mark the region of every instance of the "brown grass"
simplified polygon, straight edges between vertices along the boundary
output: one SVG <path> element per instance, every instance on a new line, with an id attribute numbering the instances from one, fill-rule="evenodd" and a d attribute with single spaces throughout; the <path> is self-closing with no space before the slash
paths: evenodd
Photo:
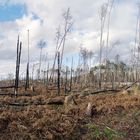
<path id="1" fill-rule="evenodd" d="M 67 105 L 69 106 L 61 105 L 34 105 L 31 103 L 38 102 L 47 102 L 48 99 L 57 96 L 55 95 L 47 95 L 46 91 L 42 91 L 38 89 L 38 95 L 31 97 L 23 97 L 25 96 L 20 97 L 0 96 L 0 104 L 5 104 L 17 102 L 20 103 L 27 103 L 30 105 L 23 107 L 11 107 L 13 106 L 0 107 L 0 139 L 6 139 L 4 140 L 15 139 L 22 139 L 26 140 L 31 139 L 37 140 L 38 139 L 71 139 L 75 139 L 79 140 L 80 139 L 110 139 L 108 138 L 117 139 L 140 139 L 140 126 L 139 128 L 140 120 L 140 98 L 139 94 L 116 93 L 108 94 L 107 93 L 89 96 L 83 97 L 76 96 L 75 100 L 78 105 Z M 96 107 L 97 112 L 90 118 L 85 115 L 85 110 L 89 102 Z"/>

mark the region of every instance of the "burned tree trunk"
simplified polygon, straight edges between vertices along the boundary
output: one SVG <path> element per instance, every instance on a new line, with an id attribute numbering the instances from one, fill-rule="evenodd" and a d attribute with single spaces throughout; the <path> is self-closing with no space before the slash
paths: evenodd
<path id="1" fill-rule="evenodd" d="M 19 74 L 20 64 L 21 52 L 22 46 L 22 42 L 19 43 L 19 37 L 18 35 L 17 48 L 17 53 L 16 66 L 16 70 L 15 83 L 15 94 L 16 96 L 18 92 L 19 80 Z"/>
<path id="2" fill-rule="evenodd" d="M 66 65 L 66 71 L 65 75 L 66 73 L 65 78 L 65 95 L 67 93 L 67 89 L 68 77 L 68 67 Z"/>
<path id="3" fill-rule="evenodd" d="M 29 87 L 29 29 L 28 31 L 28 59 L 26 73 L 26 79 L 25 88 L 25 92 Z"/>
<path id="4" fill-rule="evenodd" d="M 70 80 L 70 90 L 69 91 L 73 90 L 72 89 L 72 85 L 73 75 L 73 57 L 72 59 L 71 69 Z"/>
<path id="5" fill-rule="evenodd" d="M 58 52 L 58 74 L 57 85 L 58 91 L 58 95 L 60 95 L 60 52 Z"/>
<path id="6" fill-rule="evenodd" d="M 25 90 L 26 92 L 29 87 L 29 63 L 27 63 L 26 76 L 26 77 Z"/>
<path id="7" fill-rule="evenodd" d="M 46 77 L 47 81 L 47 86 L 49 83 L 49 64 L 48 62 L 47 74 L 47 79 Z"/>

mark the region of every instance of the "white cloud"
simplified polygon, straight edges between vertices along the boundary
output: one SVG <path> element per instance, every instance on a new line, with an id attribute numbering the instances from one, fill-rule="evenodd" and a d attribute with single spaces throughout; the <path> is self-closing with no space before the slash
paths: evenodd
<path id="1" fill-rule="evenodd" d="M 20 34 L 20 37 L 23 43 L 22 60 L 25 63 L 27 59 L 27 30 L 30 29 L 30 50 L 31 60 L 36 61 L 39 59 L 39 48 L 37 48 L 37 44 L 39 40 L 43 39 L 47 41 L 47 47 L 43 51 L 44 55 L 47 51 L 50 58 L 53 58 L 55 49 L 55 40 L 54 42 L 55 37 L 56 29 L 60 24 L 62 27 L 63 23 L 62 12 L 69 7 L 71 8 L 71 12 L 74 22 L 73 30 L 68 36 L 66 41 L 65 56 L 72 54 L 79 53 L 79 48 L 81 44 L 88 49 L 92 50 L 95 52 L 97 52 L 99 48 L 100 30 L 99 9 L 102 4 L 108 0 L 105 0 L 61 0 L 29 0 L 21 0 L 23 1 L 15 0 L 9 0 L 9 4 L 25 4 L 27 8 L 27 14 L 20 18 L 13 21 L 7 22 L 0 22 L 0 49 L 1 47 L 0 55 L 0 59 L 7 63 L 10 58 L 14 65 L 15 62 L 16 46 L 17 35 Z M 122 44 L 115 48 L 110 55 L 110 58 L 119 53 L 121 48 L 121 55 L 125 58 L 127 50 L 129 51 L 128 46 L 133 41 L 135 32 L 136 20 L 137 6 L 135 1 L 128 0 L 126 1 L 116 1 L 115 6 L 112 11 L 110 29 L 110 46 L 114 41 L 120 40 Z M 6 70 L 5 65 L 1 65 L 0 68 L 5 67 Z M 104 38 L 106 41 L 106 34 L 104 34 Z M 0 70 L 1 74 L 4 68 Z M 24 66 L 22 69 L 25 70 Z M 33 17 L 36 16 L 37 18 Z"/>

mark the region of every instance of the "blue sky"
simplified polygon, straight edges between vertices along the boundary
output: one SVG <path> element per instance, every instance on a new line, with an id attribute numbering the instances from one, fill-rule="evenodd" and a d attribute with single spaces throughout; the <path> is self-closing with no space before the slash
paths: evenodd
<path id="1" fill-rule="evenodd" d="M 8 4 L 0 5 L 0 22 L 12 21 L 22 17 L 22 16 L 26 14 L 26 5 L 16 4 L 12 4 L 14 5 L 10 4 L 6 3 Z"/>

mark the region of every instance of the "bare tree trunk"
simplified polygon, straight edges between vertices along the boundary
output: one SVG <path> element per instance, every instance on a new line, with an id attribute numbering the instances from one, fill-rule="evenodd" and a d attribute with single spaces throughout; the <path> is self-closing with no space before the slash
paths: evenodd
<path id="1" fill-rule="evenodd" d="M 26 77 L 25 90 L 26 92 L 29 87 L 29 63 L 27 63 L 26 76 Z"/>
<path id="2" fill-rule="evenodd" d="M 25 92 L 29 87 L 29 29 L 28 31 L 28 59 L 26 73 L 26 79 L 25 88 Z"/>
<path id="3" fill-rule="evenodd" d="M 67 89 L 68 77 L 68 67 L 66 65 L 66 69 L 65 82 L 65 95 L 67 93 Z"/>
<path id="4" fill-rule="evenodd" d="M 15 95 L 17 95 L 18 92 L 18 85 L 19 85 L 19 69 L 20 69 L 21 48 L 22 49 L 22 43 L 20 42 L 20 44 L 19 44 L 19 36 L 18 36 L 18 41 L 17 41 L 17 60 L 16 61 Z M 19 46 L 20 45 L 20 46 Z"/>
<path id="5" fill-rule="evenodd" d="M 46 77 L 47 81 L 47 86 L 49 83 L 49 64 L 48 62 L 47 74 L 47 79 Z"/>
<path id="6" fill-rule="evenodd" d="M 38 80 L 42 79 L 41 78 L 41 69 L 42 57 L 42 46 L 40 49 L 40 53 L 39 66 L 38 76 Z"/>
<path id="7" fill-rule="evenodd" d="M 58 76 L 57 83 L 58 91 L 58 95 L 60 95 L 60 52 L 58 52 Z"/>
<path id="8" fill-rule="evenodd" d="M 106 47 L 106 61 L 108 60 L 108 52 L 109 42 L 110 28 L 111 12 L 113 7 L 113 5 L 115 0 L 112 0 L 111 2 L 111 6 L 109 12 L 108 13 L 108 17 L 107 30 L 107 34 Z M 107 74 L 108 70 L 107 65 L 107 61 L 106 63 L 105 74 L 105 88 L 107 87 L 106 83 L 107 85 Z M 109 0 L 108 1 L 108 6 L 109 4 Z"/>
<path id="9" fill-rule="evenodd" d="M 73 57 L 72 59 L 71 70 L 70 83 L 70 92 L 72 90 L 72 86 L 73 76 Z"/>
<path id="10" fill-rule="evenodd" d="M 71 28 L 73 24 L 71 20 L 72 18 L 70 12 L 70 8 L 67 9 L 67 10 L 63 15 L 65 22 L 65 23 L 64 27 L 65 25 L 64 30 L 64 34 L 62 47 L 61 58 L 60 66 L 62 66 L 63 60 L 64 51 L 65 45 L 66 37 Z"/>
<path id="11" fill-rule="evenodd" d="M 102 55 L 103 47 L 104 43 L 103 39 L 104 27 L 106 17 L 108 8 L 108 4 L 106 5 L 107 4 L 103 4 L 101 8 L 100 18 L 101 22 L 100 32 L 101 30 L 100 35 L 100 44 L 99 59 L 99 89 L 101 89 L 102 85 L 101 86 L 102 81 L 101 76 L 101 69 Z"/>

